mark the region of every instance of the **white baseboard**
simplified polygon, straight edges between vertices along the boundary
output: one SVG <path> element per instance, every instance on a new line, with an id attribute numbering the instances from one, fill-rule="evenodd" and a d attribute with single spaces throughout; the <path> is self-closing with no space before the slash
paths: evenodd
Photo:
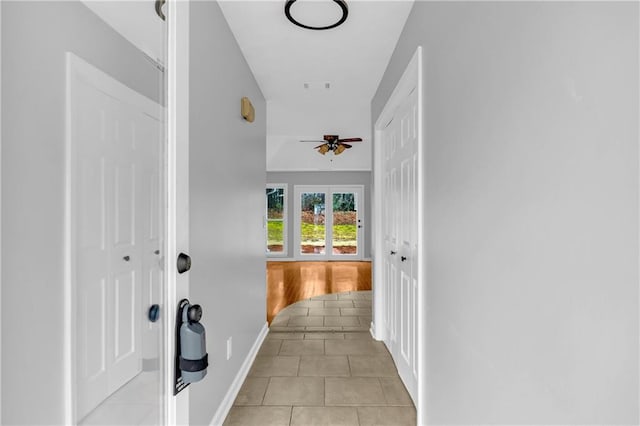
<path id="1" fill-rule="evenodd" d="M 375 324 L 372 322 L 371 321 L 369 331 L 373 339 L 376 340 L 381 340 L 379 339 L 378 339 L 375 330 Z"/>
<path id="2" fill-rule="evenodd" d="M 380 328 L 382 327 L 376 327 L 376 322 L 375 324 L 372 320 L 369 331 L 371 335 L 374 340 L 380 341 L 384 341 L 386 337 L 384 332 L 385 331 Z"/>
<path id="3" fill-rule="evenodd" d="M 242 385 L 246 378 L 258 352 L 269 330 L 268 323 L 265 323 L 243 363 L 216 412 L 209 426 L 221 426 L 224 422 Z"/>

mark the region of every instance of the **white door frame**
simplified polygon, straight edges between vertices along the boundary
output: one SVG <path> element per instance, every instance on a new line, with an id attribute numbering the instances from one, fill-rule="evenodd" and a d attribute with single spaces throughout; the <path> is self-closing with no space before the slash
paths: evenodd
<path id="1" fill-rule="evenodd" d="M 418 286 L 417 291 L 418 302 L 417 307 L 417 348 L 418 394 L 416 403 L 417 417 L 417 424 L 426 424 L 426 350 L 426 329 L 425 325 L 426 315 L 426 241 L 425 190 L 426 186 L 424 134 L 423 130 L 424 120 L 423 114 L 424 108 L 423 70 L 422 47 L 418 46 L 411 60 L 375 123 L 374 130 L 374 187 L 372 204 L 373 220 L 373 291 L 374 297 L 372 333 L 376 340 L 385 340 L 385 329 L 383 320 L 385 312 L 383 259 L 385 255 L 384 246 L 382 214 L 384 200 L 382 199 L 383 181 L 382 134 L 384 129 L 391 120 L 404 99 L 409 95 L 414 88 L 418 91 L 418 162 L 417 166 L 418 216 L 417 240 L 418 244 L 417 273 Z"/>
<path id="2" fill-rule="evenodd" d="M 167 425 L 189 425 L 189 390 L 188 386 L 174 397 L 173 393 L 175 376 L 174 369 L 176 337 L 175 331 L 177 307 L 179 301 L 189 296 L 189 273 L 177 274 L 176 260 L 180 252 L 189 253 L 189 20 L 190 0 L 168 0 L 165 6 L 167 30 L 167 62 L 165 77 L 167 86 L 166 107 L 167 154 L 165 175 L 166 182 L 167 210 L 165 232 L 165 252 L 166 301 L 167 305 L 164 310 L 165 386 L 165 417 Z"/>
<path id="3" fill-rule="evenodd" d="M 332 227 L 326 227 L 325 240 L 325 254 L 301 254 L 299 249 L 301 236 L 300 235 L 301 218 L 300 217 L 300 195 L 301 191 L 307 192 L 316 189 L 320 191 L 325 192 L 327 197 L 331 197 L 335 189 L 344 189 L 346 193 L 350 190 L 358 191 L 360 198 L 356 200 L 358 205 L 357 216 L 361 223 L 366 224 L 365 220 L 364 197 L 364 185 L 355 184 L 353 185 L 344 184 L 346 185 L 294 185 L 294 202 L 293 206 L 294 219 L 293 258 L 300 261 L 304 260 L 311 261 L 339 261 L 362 260 L 364 257 L 364 247 L 363 243 L 364 237 L 364 228 L 357 228 L 357 255 L 335 255 L 329 252 L 329 244 L 333 239 Z M 333 213 L 331 201 L 327 199 L 325 202 L 325 213 L 325 220 Z M 358 224 L 356 226 L 366 226 Z"/>
<path id="4" fill-rule="evenodd" d="M 2 271 L 2 259 L 1 248 L 0 251 L 0 424 L 2 421 L 2 369 L 2 342 L 1 333 L 2 325 L 1 327 L 2 298 L 1 293 L 2 285 L 1 281 Z M 0 241 L 2 241 L 1 235 L 2 235 L 1 225 L 2 221 L 2 211 L 1 192 L 2 182 L 1 178 L 2 140 L 1 132 L 2 126 L 2 120 L 1 101 L 0 103 Z M 2 56 L 0 52 L 0 101 L 2 98 L 2 87 L 1 83 L 2 79 L 1 77 L 2 73 Z M 2 21 L 2 1 L 0 1 L 0 45 L 1 47 Z"/>

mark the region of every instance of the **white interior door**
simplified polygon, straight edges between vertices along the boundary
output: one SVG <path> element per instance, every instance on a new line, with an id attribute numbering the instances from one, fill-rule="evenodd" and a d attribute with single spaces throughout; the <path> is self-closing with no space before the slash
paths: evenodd
<path id="1" fill-rule="evenodd" d="M 417 166 L 418 162 L 418 133 L 417 122 L 418 100 L 417 91 L 413 91 L 408 97 L 404 99 L 394 115 L 392 120 L 382 132 L 383 172 L 383 192 L 384 206 L 383 215 L 384 243 L 383 266 L 385 281 L 385 311 L 386 343 L 395 361 L 399 374 L 412 397 L 416 400 L 418 383 L 417 354 L 418 300 L 418 257 L 418 204 Z"/>
<path id="2" fill-rule="evenodd" d="M 162 286 L 159 265 L 149 260 L 148 251 L 151 245 L 157 250 L 161 233 L 160 179 L 161 107 L 69 53 L 68 117 L 69 133 L 70 266 L 72 280 L 71 287 L 75 310 L 72 321 L 75 326 L 75 355 L 77 366 L 75 374 L 76 419 L 82 418 L 110 395 L 141 372 L 143 355 L 142 326 L 145 321 L 142 284 L 146 285 L 145 293 Z M 162 329 L 158 327 L 154 341 L 158 342 Z"/>
<path id="3" fill-rule="evenodd" d="M 301 260 L 360 260 L 363 256 L 363 246 L 362 237 L 365 224 L 364 215 L 364 186 L 354 186 L 340 185 L 336 186 L 296 185 L 294 189 L 294 257 Z"/>

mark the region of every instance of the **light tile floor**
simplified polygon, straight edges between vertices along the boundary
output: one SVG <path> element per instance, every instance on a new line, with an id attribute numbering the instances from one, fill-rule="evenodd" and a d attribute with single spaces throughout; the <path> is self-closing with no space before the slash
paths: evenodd
<path id="1" fill-rule="evenodd" d="M 392 359 L 384 344 L 373 340 L 369 332 L 371 317 L 371 291 L 363 291 L 324 295 L 296 303 L 281 311 L 271 324 L 270 332 L 265 340 L 224 424 L 245 426 L 292 425 L 370 426 L 377 425 L 402 426 L 416 424 L 416 414 L 412 401 L 400 379 Z"/>

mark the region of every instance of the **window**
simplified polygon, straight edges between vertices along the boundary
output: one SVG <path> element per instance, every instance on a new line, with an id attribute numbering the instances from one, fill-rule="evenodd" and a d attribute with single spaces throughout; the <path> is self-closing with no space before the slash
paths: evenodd
<path id="1" fill-rule="evenodd" d="M 268 184 L 266 190 L 266 254 L 272 256 L 286 256 L 287 252 L 286 241 L 287 213 L 287 207 L 286 184 Z"/>

